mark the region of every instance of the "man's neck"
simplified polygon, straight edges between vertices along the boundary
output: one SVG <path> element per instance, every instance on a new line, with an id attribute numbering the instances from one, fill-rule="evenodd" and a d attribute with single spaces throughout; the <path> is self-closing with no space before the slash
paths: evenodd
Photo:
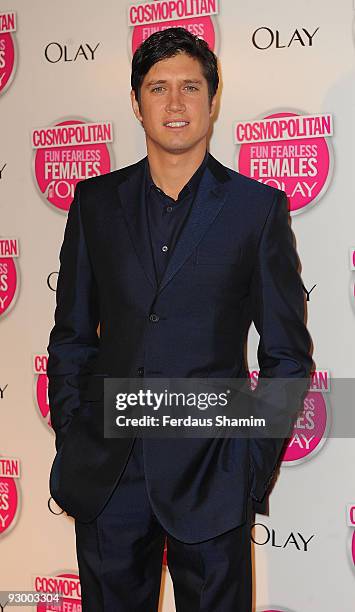
<path id="1" fill-rule="evenodd" d="M 148 159 L 151 176 L 156 186 L 163 190 L 165 194 L 176 200 L 179 194 L 182 189 L 194 174 L 201 164 L 204 158 L 206 151 L 206 144 L 197 151 L 188 152 L 179 154 L 175 154 L 164 152 L 163 153 L 154 151 L 148 149 Z"/>

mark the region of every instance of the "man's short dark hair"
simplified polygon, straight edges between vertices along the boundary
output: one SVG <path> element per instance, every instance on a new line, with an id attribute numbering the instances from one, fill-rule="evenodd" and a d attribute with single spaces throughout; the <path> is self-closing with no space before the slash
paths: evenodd
<path id="1" fill-rule="evenodd" d="M 205 41 L 192 34 L 182 27 L 175 27 L 166 29 L 162 31 L 155 32 L 140 45 L 135 52 L 132 60 L 131 87 L 135 94 L 136 99 L 140 104 L 140 92 L 142 83 L 145 76 L 153 65 L 162 60 L 173 57 L 180 53 L 185 53 L 200 62 L 202 72 L 208 83 L 208 90 L 210 103 L 217 90 L 219 81 L 217 58 Z"/>

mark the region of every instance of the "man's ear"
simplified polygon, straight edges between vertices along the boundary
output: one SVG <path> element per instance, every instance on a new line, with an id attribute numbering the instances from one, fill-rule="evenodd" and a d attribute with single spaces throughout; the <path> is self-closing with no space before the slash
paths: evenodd
<path id="1" fill-rule="evenodd" d="M 210 110 L 209 114 L 211 119 L 214 115 L 216 110 L 217 99 L 217 95 L 215 94 L 212 99 L 210 105 Z"/>
<path id="2" fill-rule="evenodd" d="M 136 98 L 134 90 L 131 90 L 130 94 L 132 107 L 134 113 L 136 117 L 141 123 L 143 122 L 143 118 L 140 111 L 139 104 Z"/>

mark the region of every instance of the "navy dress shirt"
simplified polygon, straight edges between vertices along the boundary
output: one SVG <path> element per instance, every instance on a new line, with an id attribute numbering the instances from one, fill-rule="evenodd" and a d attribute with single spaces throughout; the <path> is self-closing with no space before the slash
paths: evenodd
<path id="1" fill-rule="evenodd" d="M 205 156 L 201 164 L 191 178 L 179 193 L 177 200 L 167 195 L 159 188 L 155 184 L 151 176 L 148 160 L 148 157 L 146 161 L 146 173 L 145 188 L 148 224 L 156 276 L 157 284 L 159 284 L 164 273 L 169 257 L 172 252 L 193 204 L 201 178 L 206 167 L 208 159 L 208 154 L 207 150 Z"/>

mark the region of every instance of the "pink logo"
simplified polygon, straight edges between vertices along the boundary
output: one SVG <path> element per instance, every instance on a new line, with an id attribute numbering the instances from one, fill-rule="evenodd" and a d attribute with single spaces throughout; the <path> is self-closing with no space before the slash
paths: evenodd
<path id="1" fill-rule="evenodd" d="M 352 531 L 349 546 L 350 562 L 352 569 L 355 569 L 355 503 L 350 503 L 352 504 L 348 504 L 346 512 L 347 516 L 347 525 L 352 528 Z"/>
<path id="2" fill-rule="evenodd" d="M 304 400 L 303 410 L 294 425 L 293 432 L 283 456 L 282 461 L 283 466 L 295 465 L 304 461 L 317 453 L 321 448 L 325 441 L 325 436 L 329 427 L 329 419 L 327 406 L 324 394 L 330 391 L 330 376 L 328 370 L 316 370 L 312 374 L 308 392 Z M 254 390 L 257 386 L 259 374 L 259 368 L 251 368 L 248 373 L 251 389 Z"/>
<path id="3" fill-rule="evenodd" d="M 4 92 L 10 85 L 15 72 L 15 49 L 14 34 L 16 31 L 16 13 L 11 11 L 12 12 L 0 13 L 0 94 Z"/>
<path id="4" fill-rule="evenodd" d="M 294 426 L 292 435 L 282 459 L 283 465 L 298 464 L 309 458 L 319 451 L 324 442 L 328 423 L 327 405 L 323 394 L 314 391 L 310 391 L 305 398 L 303 409 Z"/>
<path id="5" fill-rule="evenodd" d="M 289 608 L 279 607 L 275 608 L 269 609 L 264 609 L 264 608 L 258 612 L 292 612 Z"/>
<path id="6" fill-rule="evenodd" d="M 296 214 L 307 210 L 323 196 L 329 184 L 332 162 L 328 141 L 333 132 L 332 118 L 331 114 L 317 115 L 305 115 L 288 112 L 282 112 L 269 115 L 260 120 L 237 122 L 235 126 L 235 143 L 239 145 L 238 168 L 241 173 L 255 179 L 260 182 L 285 191 L 289 200 L 290 213 Z"/>
<path id="7" fill-rule="evenodd" d="M 131 47 L 132 54 L 152 33 L 173 27 L 182 27 L 186 29 L 191 33 L 205 40 L 208 44 L 211 50 L 216 51 L 216 27 L 213 16 L 218 14 L 218 0 L 156 0 L 131 5 L 128 9 L 128 24 L 132 28 Z"/>
<path id="8" fill-rule="evenodd" d="M 163 567 L 166 568 L 167 566 L 167 549 L 168 545 L 167 543 L 167 539 L 165 539 L 163 555 Z"/>
<path id="9" fill-rule="evenodd" d="M 59 210 L 68 211 L 74 195 L 75 186 L 80 181 L 92 177 L 110 172 L 111 168 L 111 155 L 107 144 L 113 141 L 113 135 L 112 124 L 108 122 L 102 123 L 91 123 L 80 120 L 69 119 L 56 124 L 52 127 L 36 129 L 32 131 L 32 145 L 35 150 L 34 167 L 35 178 L 39 189 L 45 200 Z"/>
<path id="10" fill-rule="evenodd" d="M 18 459 L 14 458 L 0 457 L 0 535 L 8 533 L 15 523 L 19 508 L 19 496 L 16 482 L 20 477 L 20 463 Z"/>
<path id="11" fill-rule="evenodd" d="M 285 608 L 276 608 L 278 609 L 272 608 L 274 609 L 266 609 L 259 612 L 292 612 L 288 609 L 287 611 Z"/>
<path id="12" fill-rule="evenodd" d="M 78 575 L 73 573 L 61 573 L 54 576 L 43 576 L 39 575 L 34 578 L 34 590 L 41 593 L 60 593 L 63 598 L 61 601 L 60 605 L 41 603 L 37 606 L 37 612 L 46 612 L 52 609 L 58 612 L 81 612 L 81 590 L 80 581 Z"/>
<path id="13" fill-rule="evenodd" d="M 35 387 L 34 392 L 36 404 L 38 408 L 42 420 L 47 426 L 51 427 L 50 414 L 48 395 L 48 378 L 46 372 L 48 356 L 46 355 L 34 355 L 33 362 L 35 378 Z"/>
<path id="14" fill-rule="evenodd" d="M 18 292 L 19 279 L 18 278 L 18 272 L 16 262 L 16 258 L 19 257 L 19 246 L 17 238 L 2 238 L 0 241 L 0 317 L 1 317 L 8 313 L 15 303 Z"/>

